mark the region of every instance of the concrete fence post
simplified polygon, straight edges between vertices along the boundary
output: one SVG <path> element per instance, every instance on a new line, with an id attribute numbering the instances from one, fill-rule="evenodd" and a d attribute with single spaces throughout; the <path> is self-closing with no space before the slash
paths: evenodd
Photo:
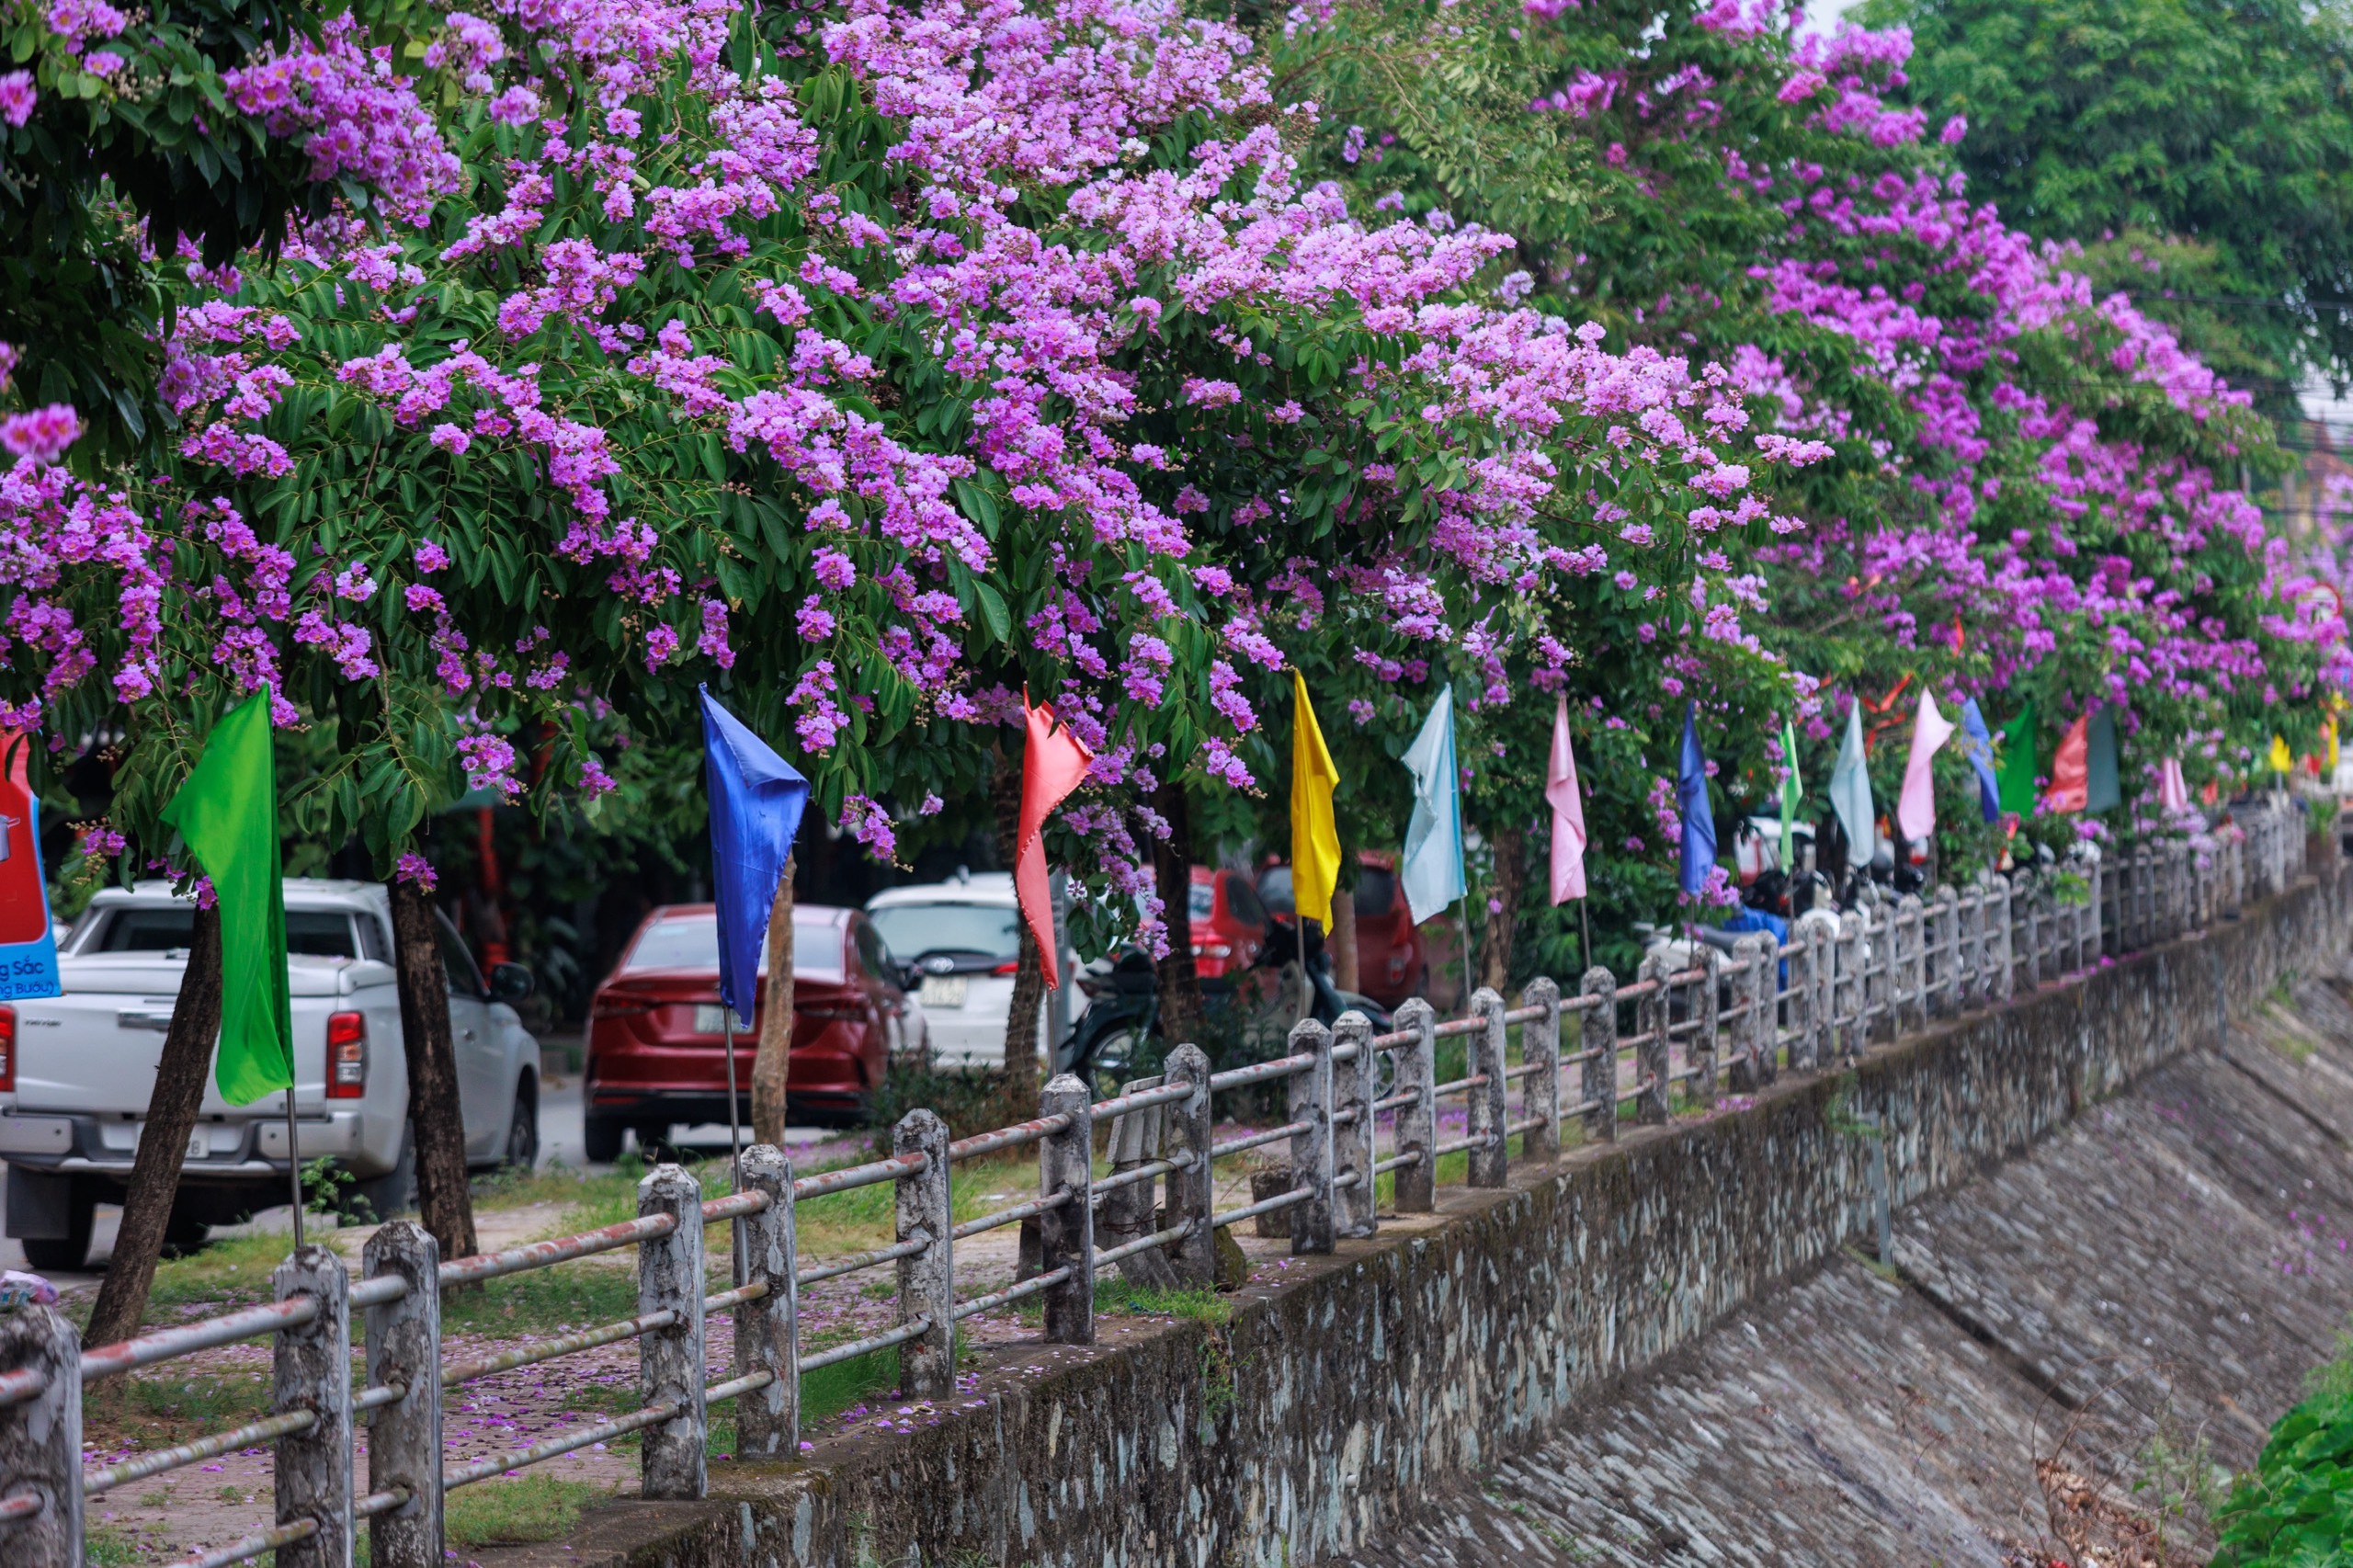
<path id="1" fill-rule="evenodd" d="M 2027 986 L 2029 990 L 2038 989 L 2042 982 L 2042 922 L 2040 915 L 2046 894 L 2040 871 L 2031 874 L 2021 897 L 2018 899 L 2019 926 L 2023 938 Z"/>
<path id="2" fill-rule="evenodd" d="M 1211 1228 L 1212 1186 L 1210 1153 L 1212 1142 L 1211 1065 L 1199 1046 L 1187 1042 L 1171 1051 L 1163 1065 L 1166 1082 L 1192 1085 L 1192 1097 L 1166 1106 L 1169 1146 L 1189 1161 L 1167 1177 L 1169 1223 L 1187 1222 L 1193 1228 L 1173 1248 L 1173 1264 L 1183 1284 L 1208 1287 L 1215 1280 L 1215 1237 Z"/>
<path id="3" fill-rule="evenodd" d="M 1467 1037 L 1472 1046 L 1467 1071 L 1475 1081 L 1466 1092 L 1467 1136 L 1476 1140 L 1468 1150 L 1467 1185 L 1475 1187 L 1495 1187 L 1506 1184 L 1508 1161 L 1506 1132 L 1507 1029 L 1504 999 L 1492 988 L 1481 987 L 1472 995 L 1472 1011 L 1482 1026 Z"/>
<path id="4" fill-rule="evenodd" d="M 1770 1048 L 1775 1037 L 1771 1001 L 1775 994 L 1776 942 L 1769 934 L 1743 936 L 1735 941 L 1733 963 L 1736 967 L 1733 981 L 1734 1028 L 1730 1051 L 1729 1083 L 1736 1092 L 1756 1092 L 1770 1080 Z"/>
<path id="5" fill-rule="evenodd" d="M 1663 950 L 1653 950 L 1638 967 L 1636 984 L 1648 987 L 1636 1000 L 1636 1075 L 1639 1093 L 1635 1102 L 1637 1121 L 1643 1124 L 1663 1124 L 1670 1120 L 1672 1086 L 1671 992 L 1666 980 L 1673 970 Z"/>
<path id="6" fill-rule="evenodd" d="M 1867 954 L 1863 968 L 1863 1036 L 1868 1039 L 1877 1036 L 1883 1025 L 1892 1036 L 1893 1024 L 1894 940 L 1897 909 L 1883 900 L 1873 900 L 1864 909 L 1864 944 Z"/>
<path id="7" fill-rule="evenodd" d="M 2012 885 L 2008 879 L 1987 872 L 1987 939 L 1991 971 L 1988 997 L 1990 1003 L 2006 1003 L 2014 996 L 2016 983 Z"/>
<path id="8" fill-rule="evenodd" d="M 1107 1250 L 1134 1242 L 1161 1229 L 1156 1195 L 1158 1177 L 1133 1178 L 1131 1174 L 1163 1158 L 1163 1108 L 1156 1105 L 1112 1115 L 1105 1142 L 1111 1175 L 1131 1178 L 1095 1199 L 1092 1225 Z M 1148 1289 L 1172 1289 L 1177 1283 L 1174 1269 L 1157 1247 L 1123 1257 L 1117 1266 L 1129 1283 Z M 1120 1083 L 1119 1098 L 1160 1088 L 1163 1079 L 1157 1074 Z M 1065 1110 L 1066 1100 L 1059 1096 L 1055 1101 L 1052 1115 Z"/>
<path id="9" fill-rule="evenodd" d="M 1905 893 L 1898 901 L 1894 923 L 1894 942 L 1898 970 L 1893 986 L 1897 1001 L 1897 1030 L 1925 1028 L 1927 1015 L 1926 1003 L 1926 907 L 1916 894 Z"/>
<path id="10" fill-rule="evenodd" d="M 1065 1072 L 1051 1078 L 1040 1093 L 1040 1116 L 1067 1118 L 1063 1130 L 1050 1134 L 1039 1142 L 1040 1199 L 1063 1199 L 1040 1217 L 1040 1268 L 1047 1273 L 1068 1267 L 1070 1277 L 1043 1291 L 1045 1340 L 1058 1344 L 1089 1344 L 1094 1342 L 1094 1207 L 1091 1196 L 1093 1145 L 1091 1093 L 1085 1080 Z M 1107 1204 L 1136 1190 L 1131 1187 L 1106 1196 Z"/>
<path id="11" fill-rule="evenodd" d="M 1696 967 L 1702 972 L 1694 988 L 1693 1018 L 1697 1025 L 1688 1036 L 1688 1063 L 1691 1070 L 1691 1092 L 1711 1106 L 1717 1084 L 1722 956 L 1714 947 L 1703 944 L 1698 949 Z"/>
<path id="12" fill-rule="evenodd" d="M 1408 1000 L 1394 1016 L 1398 1029 L 1412 1034 L 1412 1040 L 1395 1051 L 1395 1094 L 1407 1097 L 1398 1111 L 1395 1130 L 1396 1153 L 1417 1156 L 1394 1170 L 1395 1207 L 1400 1213 L 1427 1213 L 1435 1209 L 1436 1121 L 1434 1090 L 1434 1011 L 1427 1000 L 1418 997 Z"/>
<path id="13" fill-rule="evenodd" d="M 1809 939 L 1813 945 L 1813 960 L 1811 970 L 1810 1051 L 1809 1064 L 1819 1068 L 1833 1059 L 1836 1047 L 1836 982 L 1840 923 L 1837 915 L 1825 912 L 1825 918 L 1818 922 Z"/>
<path id="14" fill-rule="evenodd" d="M 1965 1008 L 1982 1005 L 1988 997 L 1986 926 L 1987 897 L 1982 882 L 1972 882 L 1961 897 L 1963 985 L 1962 1004 Z"/>
<path id="15" fill-rule="evenodd" d="M 1962 989 L 1961 914 L 1958 895 L 1951 886 L 1940 884 L 1934 892 L 1938 945 L 1938 982 L 1941 998 L 1937 1010 L 1941 1017 L 1953 1017 L 1962 1010 Z"/>
<path id="16" fill-rule="evenodd" d="M 1536 1068 L 1527 1078 L 1523 1096 L 1524 1119 L 1536 1122 L 1523 1136 L 1523 1158 L 1547 1162 L 1556 1159 L 1560 1149 L 1561 1003 L 1558 984 L 1548 977 L 1537 977 L 1522 991 L 1523 1006 L 1541 1008 L 1540 1017 L 1520 1027 L 1523 1061 Z"/>
<path id="17" fill-rule="evenodd" d="M 370 1560 L 376 1568 L 439 1568 L 444 1560 L 442 1469 L 444 1462 L 438 1243 L 415 1221 L 396 1220 L 381 1226 L 363 1249 L 362 1270 L 366 1278 L 399 1278 L 406 1288 L 400 1299 L 367 1308 L 363 1331 L 369 1384 L 401 1387 L 403 1396 L 377 1408 L 369 1419 L 368 1489 L 371 1494 L 404 1488 L 410 1495 L 403 1506 L 374 1516 L 369 1524 Z"/>
<path id="18" fill-rule="evenodd" d="M 1750 988 L 1756 971 L 1753 936 L 1735 937 L 1731 952 L 1718 972 L 1724 994 L 1720 1022 L 1723 1029 L 1721 1060 L 1727 1088 L 1733 1093 L 1747 1093 L 1757 1086 L 1755 1064 L 1753 993 Z"/>
<path id="19" fill-rule="evenodd" d="M 81 1483 L 82 1404 L 79 1337 L 71 1322 L 52 1307 L 35 1305 L 0 1316 L 0 1371 L 35 1373 L 42 1380 L 38 1392 L 0 1409 L 0 1496 L 36 1496 L 42 1506 L 29 1517 L 0 1525 L 0 1560 L 14 1568 L 83 1568 L 84 1504 Z"/>
<path id="20" fill-rule="evenodd" d="M 924 1243 L 922 1249 L 897 1261 L 898 1312 L 902 1326 L 922 1320 L 925 1332 L 900 1346 L 902 1388 L 907 1398 L 937 1401 L 950 1396 L 954 1388 L 951 1177 L 947 1125 L 928 1108 L 910 1110 L 894 1128 L 893 1151 L 898 1157 L 924 1156 L 922 1169 L 895 1179 L 896 1240 Z"/>
<path id="21" fill-rule="evenodd" d="M 1797 950 L 1789 957 L 1789 975 L 1785 999 L 1789 1031 L 1789 1064 L 1793 1071 L 1810 1070 L 1817 1063 L 1818 1016 L 1821 1011 L 1821 969 L 1827 961 L 1836 917 L 1825 911 L 1818 916 L 1812 911 L 1793 925 L 1791 946 Z"/>
<path id="22" fill-rule="evenodd" d="M 1304 1018 L 1293 1026 L 1288 1040 L 1289 1054 L 1311 1056 L 1312 1066 L 1289 1077 L 1289 1121 L 1300 1125 L 1290 1141 L 1293 1188 L 1305 1187 L 1312 1196 L 1290 1210 L 1293 1254 L 1327 1254 L 1335 1248 L 1333 1131 L 1331 1121 L 1333 1071 L 1330 1033 L 1321 1022 Z"/>
<path id="23" fill-rule="evenodd" d="M 1592 966 L 1584 972 L 1581 993 L 1589 1000 L 1580 1025 L 1581 1081 L 1580 1100 L 1584 1107 L 1586 1137 L 1599 1142 L 1615 1141 L 1617 1125 L 1616 1092 L 1618 1052 L 1616 981 L 1605 967 Z"/>
<path id="24" fill-rule="evenodd" d="M 664 1162 L 641 1180 L 638 1189 L 639 1216 L 672 1215 L 676 1226 L 668 1234 L 640 1242 L 638 1299 L 640 1314 L 669 1312 L 675 1321 L 641 1337 L 641 1396 L 646 1405 L 672 1404 L 678 1414 L 644 1430 L 642 1445 L 642 1494 L 645 1498 L 669 1501 L 700 1499 L 707 1492 L 705 1381 L 705 1239 L 699 1183 L 678 1165 Z"/>
<path id="25" fill-rule="evenodd" d="M 2101 950 L 2100 906 L 2104 878 L 2102 864 L 2095 858 L 2084 869 L 2089 895 L 2076 909 L 2076 937 L 2074 967 L 2076 971 L 2086 971 L 2096 964 Z"/>
<path id="26" fill-rule="evenodd" d="M 736 1451 L 739 1457 L 798 1458 L 799 1374 L 797 1301 L 797 1233 L 791 1164 L 775 1145 L 756 1144 L 743 1153 L 739 1189 L 766 1195 L 767 1207 L 740 1221 L 734 1240 L 744 1254 L 738 1267 L 746 1282 L 765 1289 L 759 1299 L 733 1307 L 733 1370 L 740 1377 L 767 1371 L 772 1379 L 765 1387 L 739 1395 L 736 1403 Z"/>
<path id="27" fill-rule="evenodd" d="M 1375 1233 L 1377 1225 L 1373 1165 L 1374 1131 L 1370 1087 L 1375 1080 L 1370 1043 L 1373 1032 L 1365 1015 L 1353 1009 L 1341 1015 L 1334 1027 L 1334 1090 L 1333 1141 L 1335 1171 L 1334 1221 L 1336 1235 L 1366 1236 Z"/>
<path id="28" fill-rule="evenodd" d="M 1858 1056 L 1862 1052 L 1861 1027 L 1863 1017 L 1863 917 L 1859 911 L 1847 910 L 1840 917 L 1836 954 L 1836 983 L 1834 992 L 1835 1026 L 1831 1051 L 1841 1059 Z"/>
<path id="29" fill-rule="evenodd" d="M 272 1410 L 277 1415 L 309 1410 L 316 1419 L 307 1429 L 279 1437 L 275 1443 L 274 1483 L 277 1524 L 283 1526 L 312 1519 L 319 1527 L 313 1536 L 277 1549 L 277 1561 L 290 1568 L 349 1568 L 354 1553 L 351 1379 L 347 1272 L 332 1249 L 313 1244 L 298 1248 L 273 1273 L 274 1298 L 280 1301 L 304 1295 L 317 1301 L 317 1313 L 309 1323 L 279 1331 L 274 1337 Z"/>

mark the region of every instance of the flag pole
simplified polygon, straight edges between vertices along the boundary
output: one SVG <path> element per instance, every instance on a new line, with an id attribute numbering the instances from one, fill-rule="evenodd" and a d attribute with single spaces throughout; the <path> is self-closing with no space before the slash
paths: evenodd
<path id="1" fill-rule="evenodd" d="M 1306 939 L 1308 917 L 1301 914 L 1298 917 L 1299 943 L 1299 958 L 1301 971 L 1300 992 L 1302 1019 L 1313 1019 L 1314 1015 L 1313 984 L 1308 967 L 1308 959 Z"/>
<path id="2" fill-rule="evenodd" d="M 304 1203 L 296 1127 L 295 1095 L 290 1067 L 287 1092 L 286 1116 L 289 1147 L 290 1185 L 292 1196 L 292 1223 L 294 1246 L 299 1251 L 304 1244 Z"/>
<path id="3" fill-rule="evenodd" d="M 741 1152 L 735 1049 L 733 1022 L 735 1016 L 733 1006 L 722 1002 L 722 1011 L 727 1077 L 727 1096 L 731 1145 L 730 1195 L 741 1192 Z M 738 1286 L 745 1284 L 746 1260 L 741 1242 L 742 1219 L 738 1218 L 731 1225 L 731 1250 L 733 1283 Z"/>
<path id="4" fill-rule="evenodd" d="M 1586 898 L 1581 896 L 1577 901 L 1580 919 L 1583 967 L 1588 969 L 1592 968 L 1596 961 L 1592 951 Z"/>
<path id="5" fill-rule="evenodd" d="M 1469 1006 L 1472 991 L 1472 953 L 1471 929 L 1468 915 L 1470 905 L 1467 888 L 1460 902 L 1460 918 L 1462 934 L 1464 976 L 1462 1004 L 1466 1009 Z"/>

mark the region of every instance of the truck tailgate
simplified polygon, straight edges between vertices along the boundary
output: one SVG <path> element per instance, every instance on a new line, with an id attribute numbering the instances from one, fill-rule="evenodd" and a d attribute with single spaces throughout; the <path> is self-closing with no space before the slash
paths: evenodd
<path id="1" fill-rule="evenodd" d="M 17 1003 L 19 1047 L 15 1103 L 19 1110 L 143 1115 L 149 1106 L 183 967 L 176 956 L 123 954 L 66 960 L 61 966 L 64 994 Z M 325 1024 L 347 961 L 296 956 L 290 963 L 294 1051 L 306 1105 L 319 1096 Z M 233 1108 L 221 1098 L 209 1072 L 203 1113 L 263 1114 L 284 1104 L 274 1095 L 252 1108 Z M 386 966 L 366 965 L 371 977 Z"/>

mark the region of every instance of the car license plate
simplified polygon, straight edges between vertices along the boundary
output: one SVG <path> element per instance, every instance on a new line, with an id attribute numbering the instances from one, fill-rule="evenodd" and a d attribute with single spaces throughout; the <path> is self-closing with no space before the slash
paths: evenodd
<path id="1" fill-rule="evenodd" d="M 927 976 L 923 977 L 918 994 L 919 1003 L 927 1007 L 961 1008 L 965 1005 L 967 982 L 964 976 Z"/>
<path id="2" fill-rule="evenodd" d="M 695 1007 L 694 1029 L 697 1034 L 715 1036 L 722 1035 L 728 1028 L 725 1006 L 704 1004 Z"/>

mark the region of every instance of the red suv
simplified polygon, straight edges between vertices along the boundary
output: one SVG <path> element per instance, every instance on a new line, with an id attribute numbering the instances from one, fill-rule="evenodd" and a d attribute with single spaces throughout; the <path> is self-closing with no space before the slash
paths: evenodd
<path id="1" fill-rule="evenodd" d="M 1188 908 L 1189 938 L 1199 977 L 1207 980 L 1239 975 L 1249 968 L 1267 938 L 1268 917 L 1249 876 L 1244 872 L 1194 866 L 1190 872 Z"/>
<path id="2" fill-rule="evenodd" d="M 672 1127 L 727 1121 L 724 1018 L 719 999 L 717 921 L 712 904 L 664 905 L 648 915 L 591 1004 L 584 1094 L 585 1151 L 591 1162 L 608 1162 L 620 1154 L 624 1131 L 635 1131 L 641 1150 L 659 1148 Z M 789 1112 L 836 1126 L 861 1121 L 892 1053 L 924 1047 L 923 1016 L 902 987 L 903 971 L 863 912 L 806 904 L 794 909 L 794 1017 L 788 1082 Z M 759 1028 L 756 1012 L 751 1028 L 736 1033 L 738 1112 L 749 1121 L 751 1063 Z"/>
<path id="3" fill-rule="evenodd" d="M 1396 856 L 1386 852 L 1359 851 L 1358 877 L 1354 895 L 1360 993 L 1392 1009 L 1409 998 L 1425 993 L 1429 973 L 1426 946 L 1395 879 Z M 1256 890 L 1264 906 L 1287 922 L 1294 911 L 1290 866 L 1274 861 L 1259 872 Z"/>

